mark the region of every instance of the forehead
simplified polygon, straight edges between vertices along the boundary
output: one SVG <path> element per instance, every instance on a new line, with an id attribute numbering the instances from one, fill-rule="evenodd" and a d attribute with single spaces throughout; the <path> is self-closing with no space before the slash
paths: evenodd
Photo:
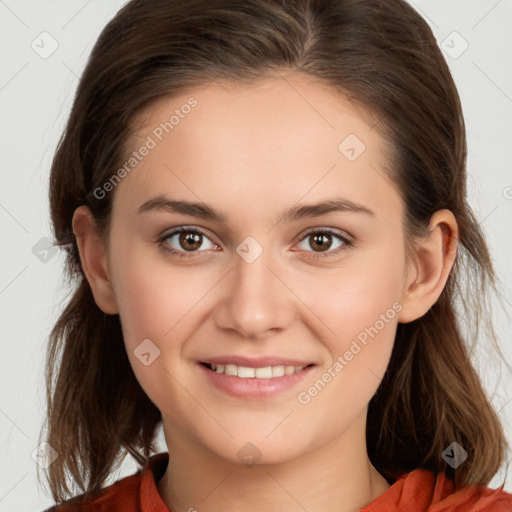
<path id="1" fill-rule="evenodd" d="M 139 139 L 151 132 L 159 141 L 172 133 L 172 138 L 177 141 L 190 135 L 185 125 L 194 123 L 194 131 L 201 130 L 209 135 L 201 134 L 205 143 L 211 141 L 218 145 L 215 135 L 222 137 L 220 130 L 229 131 L 230 140 L 222 139 L 223 144 L 230 141 L 237 142 L 247 135 L 256 142 L 259 135 L 267 138 L 266 143 L 279 142 L 279 148 L 284 149 L 282 137 L 270 139 L 270 135 L 282 135 L 292 142 L 302 137 L 311 137 L 313 131 L 320 133 L 335 144 L 339 136 L 351 129 L 361 135 L 375 126 L 374 118 L 368 110 L 348 100 L 343 94 L 332 87 L 304 74 L 294 72 L 286 74 L 272 75 L 251 83 L 235 83 L 224 80 L 211 82 L 205 86 L 193 88 L 172 97 L 164 97 L 156 101 L 140 113 L 132 124 L 134 135 Z M 160 125 L 167 123 L 168 131 Z"/>
<path id="2" fill-rule="evenodd" d="M 227 211 L 231 199 L 239 201 L 245 198 L 245 205 L 255 210 L 264 203 L 267 209 L 274 204 L 298 202 L 302 196 L 309 200 L 336 190 L 351 195 L 351 200 L 362 202 L 379 193 L 379 187 L 391 185 L 384 172 L 386 142 L 374 128 L 370 115 L 350 102 L 339 92 L 330 87 L 300 75 L 283 75 L 244 85 L 225 82 L 213 82 L 204 87 L 198 87 L 172 97 L 160 99 L 145 110 L 136 120 L 130 150 L 136 151 L 146 145 L 150 148 L 116 190 L 115 201 L 121 204 L 124 198 L 135 208 L 134 201 L 167 192 L 185 198 L 210 202 L 222 201 Z"/>

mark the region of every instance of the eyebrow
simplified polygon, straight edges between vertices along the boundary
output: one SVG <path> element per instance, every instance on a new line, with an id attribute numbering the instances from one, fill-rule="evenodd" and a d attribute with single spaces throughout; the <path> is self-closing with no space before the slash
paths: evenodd
<path id="1" fill-rule="evenodd" d="M 217 209 L 202 202 L 192 202 L 181 200 L 173 200 L 161 194 L 146 201 L 138 208 L 137 213 L 142 214 L 150 212 L 163 211 L 187 215 L 228 224 L 228 215 L 223 211 Z M 301 204 L 294 206 L 287 210 L 277 219 L 277 223 L 281 222 L 290 223 L 305 218 L 314 217 L 336 212 L 350 212 L 361 213 L 375 217 L 375 213 L 366 207 L 343 198 L 332 198 L 320 202 L 308 204 Z"/>

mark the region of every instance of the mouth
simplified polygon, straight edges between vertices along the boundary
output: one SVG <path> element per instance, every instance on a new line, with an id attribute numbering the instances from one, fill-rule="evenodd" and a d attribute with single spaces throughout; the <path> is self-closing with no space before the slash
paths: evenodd
<path id="1" fill-rule="evenodd" d="M 213 372 L 243 379 L 272 379 L 296 374 L 309 367 L 314 366 L 313 363 L 295 366 L 293 365 L 272 365 L 257 367 L 243 366 L 230 363 L 220 364 L 203 362 L 199 363 Z"/>
<path id="2" fill-rule="evenodd" d="M 293 393 L 305 380 L 311 377 L 318 365 L 304 359 L 288 358 L 280 356 L 253 356 L 232 354 L 230 355 L 218 356 L 198 361 L 196 366 L 204 376 L 206 380 L 212 387 L 226 395 L 239 399 L 248 400 L 262 400 Z"/>

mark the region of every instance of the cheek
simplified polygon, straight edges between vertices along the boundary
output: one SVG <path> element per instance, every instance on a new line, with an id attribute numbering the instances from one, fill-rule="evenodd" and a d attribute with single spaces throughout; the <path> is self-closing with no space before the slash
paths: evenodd
<path id="1" fill-rule="evenodd" d="M 114 277 L 113 281 L 123 330 L 123 335 L 128 357 L 135 375 L 142 388 L 160 410 L 173 417 L 175 410 L 182 411 L 190 407 L 190 397 L 182 389 L 179 383 L 187 381 L 183 376 L 187 372 L 180 363 L 186 342 L 192 335 L 199 319 L 197 315 L 200 311 L 201 301 L 205 294 L 215 283 L 215 279 L 210 283 L 205 281 L 209 274 L 195 272 L 167 264 L 164 259 L 151 254 L 147 247 L 132 248 L 128 252 L 127 247 L 118 246 L 119 253 L 124 257 L 116 259 L 121 263 L 113 270 Z M 172 412 L 167 409 L 172 403 Z M 144 362 L 144 354 L 148 354 Z M 173 418 L 179 422 L 180 418 Z"/>
<path id="2" fill-rule="evenodd" d="M 201 280 L 198 274 L 190 270 L 166 263 L 164 257 L 156 256 L 145 248 L 128 252 L 123 252 L 122 264 L 117 267 L 115 274 L 115 291 L 123 326 L 127 332 L 132 342 L 146 338 L 160 340 L 179 328 L 179 324 L 201 299 L 209 285 L 205 280 L 205 273 L 201 273 Z"/>
<path id="3" fill-rule="evenodd" d="M 334 299 L 326 304 L 322 318 L 333 332 L 320 338 L 323 344 L 330 352 L 323 362 L 323 367 L 313 380 L 304 384 L 297 396 L 299 410 L 304 416 L 308 425 L 314 429 L 314 423 L 319 421 L 325 426 L 324 435 L 326 439 L 335 438 L 340 431 L 348 427 L 367 405 L 377 390 L 389 363 L 394 343 L 398 314 L 401 308 L 396 282 L 390 279 L 390 274 L 374 274 L 373 277 L 380 277 L 379 287 L 369 274 L 364 281 L 354 274 L 350 280 L 346 278 L 343 292 L 333 295 Z"/>
<path id="4" fill-rule="evenodd" d="M 330 352 L 329 360 L 325 362 L 324 371 L 315 381 L 305 384 L 297 400 L 313 418 L 320 417 L 329 410 L 329 424 L 334 426 L 331 435 L 335 435 L 336 425 L 344 424 L 357 415 L 367 404 L 376 391 L 386 370 L 393 347 L 398 313 L 402 308 L 400 300 L 403 283 L 403 273 L 405 261 L 395 249 L 400 246 L 400 239 L 389 243 L 373 253 L 366 254 L 348 269 L 346 268 L 334 277 L 325 280 L 323 298 L 317 292 L 314 310 L 320 312 L 323 321 L 333 332 L 321 339 Z"/>
<path id="5" fill-rule="evenodd" d="M 295 282 L 298 295 L 305 298 L 306 303 L 322 322 L 317 321 L 318 326 L 324 325 L 323 329 L 317 330 L 316 335 L 323 340 L 329 339 L 331 352 L 340 351 L 354 338 L 376 324 L 379 331 L 383 331 L 382 338 L 393 340 L 393 324 L 396 324 L 396 316 L 401 307 L 400 303 L 402 292 L 405 260 L 397 249 L 402 241 L 398 239 L 381 245 L 373 251 L 355 252 L 337 269 L 326 271 L 318 268 L 314 274 L 298 276 Z M 386 316 L 383 326 L 382 314 Z M 310 328 L 315 324 L 311 322 Z"/>
<path id="6" fill-rule="evenodd" d="M 389 245 L 381 246 L 378 251 L 362 255 L 356 262 L 332 275 L 318 278 L 315 288 L 309 282 L 309 305 L 323 322 L 316 321 L 318 337 L 330 352 L 323 362 L 323 374 L 302 388 L 302 394 L 297 397 L 300 404 L 305 405 L 315 418 L 327 409 L 337 419 L 334 423 L 347 421 L 364 408 L 374 394 L 386 370 L 394 343 L 398 314 L 402 308 L 400 302 L 403 279 L 404 260 L 396 250 L 397 246 L 390 241 Z M 341 404 L 332 408 L 331 404 Z M 305 287 L 301 293 L 306 293 Z"/>

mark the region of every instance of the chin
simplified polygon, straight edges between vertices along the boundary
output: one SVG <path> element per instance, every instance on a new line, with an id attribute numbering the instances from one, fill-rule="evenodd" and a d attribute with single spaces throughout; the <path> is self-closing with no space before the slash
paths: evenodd
<path id="1" fill-rule="evenodd" d="M 232 464 L 248 467 L 267 465 L 283 464 L 291 461 L 309 452 L 305 445 L 302 450 L 300 445 L 288 436 L 287 442 L 277 438 L 275 439 L 262 439 L 257 436 L 249 436 L 242 437 L 238 437 L 221 446 L 211 446 L 212 451 L 225 460 Z"/>

